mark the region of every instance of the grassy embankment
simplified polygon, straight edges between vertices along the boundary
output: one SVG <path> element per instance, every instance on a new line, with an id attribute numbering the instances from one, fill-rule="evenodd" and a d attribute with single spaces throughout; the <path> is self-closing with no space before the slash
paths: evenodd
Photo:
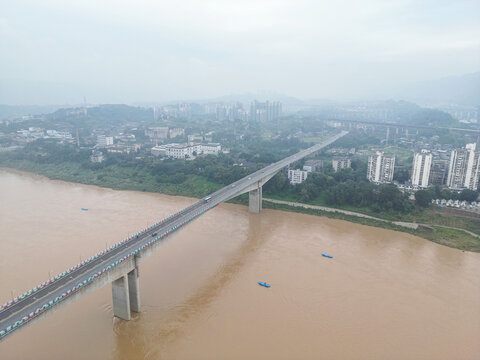
<path id="1" fill-rule="evenodd" d="M 216 184 L 196 175 L 189 175 L 184 182 L 175 184 L 171 183 L 161 183 L 157 181 L 155 177 L 148 173 L 144 172 L 138 172 L 133 168 L 114 165 L 98 170 L 85 169 L 79 163 L 39 164 L 27 161 L 17 162 L 13 163 L 2 163 L 0 166 L 14 168 L 18 170 L 30 172 L 46 176 L 51 179 L 60 180 L 104 187 L 120 190 L 131 190 L 162 193 L 170 195 L 179 195 L 193 197 L 201 197 L 214 191 L 223 186 L 220 184 Z"/>
<path id="2" fill-rule="evenodd" d="M 476 218 L 453 214 L 437 209 L 432 206 L 431 208 L 423 209 L 419 209 L 416 215 L 416 222 L 420 224 L 437 225 L 459 228 L 467 230 L 480 235 L 480 219 Z M 367 208 L 344 205 L 345 206 L 335 206 L 335 208 L 359 213 L 392 221 L 414 222 L 414 215 L 413 213 L 383 212 L 379 213 Z M 296 197 L 291 193 L 286 193 L 281 195 L 269 194 L 263 196 L 278 200 L 293 202 L 299 202 L 297 197 Z M 331 207 L 332 206 L 325 202 L 320 194 L 315 200 L 304 203 L 311 205 Z"/>
<path id="3" fill-rule="evenodd" d="M 96 170 L 86 169 L 75 163 L 47 164 L 39 164 L 26 161 L 18 162 L 12 163 L 5 163 L 1 165 L 46 176 L 49 178 L 122 190 L 132 190 L 163 193 L 170 195 L 178 195 L 194 197 L 201 197 L 218 189 L 223 186 L 194 175 L 189 175 L 186 181 L 179 184 L 160 183 L 151 175 L 147 173 L 139 173 L 133 168 L 127 168 L 113 165 L 103 170 Z M 429 232 L 418 230 L 412 230 L 389 223 L 349 215 L 264 202 L 264 207 L 274 209 L 297 212 L 345 220 L 366 225 L 406 232 L 410 233 L 435 242 L 463 250 L 480 252 L 480 240 L 462 231 L 437 227 L 435 232 Z M 480 235 L 480 221 L 465 217 L 446 215 L 436 210 L 428 209 L 417 213 L 417 223 L 448 226 L 466 229 Z M 368 209 L 344 206 L 341 209 L 353 211 L 389 220 L 410 222 L 414 219 L 412 214 L 384 213 L 377 213 Z M 267 195 L 275 199 L 295 202 L 299 200 L 293 194 L 289 192 L 281 195 Z M 248 196 L 244 195 L 232 200 L 233 203 L 248 204 Z M 308 203 L 312 205 L 328 206 L 320 196 L 315 201 Z"/>
<path id="4" fill-rule="evenodd" d="M 326 217 L 348 221 L 365 225 L 405 232 L 424 238 L 437 243 L 462 250 L 476 252 L 480 252 L 480 239 L 469 234 L 461 230 L 449 229 L 442 227 L 433 225 L 434 232 L 427 231 L 419 229 L 418 230 L 410 229 L 387 222 L 334 212 L 328 212 L 320 210 L 300 207 L 296 207 L 282 204 L 277 204 L 269 202 L 264 202 L 263 207 L 265 208 L 296 212 Z M 381 217 L 376 214 L 376 217 Z"/>

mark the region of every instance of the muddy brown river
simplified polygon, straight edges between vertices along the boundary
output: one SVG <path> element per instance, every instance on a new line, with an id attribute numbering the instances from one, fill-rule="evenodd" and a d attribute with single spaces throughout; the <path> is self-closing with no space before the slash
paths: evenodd
<path id="1" fill-rule="evenodd" d="M 447 359 L 480 359 L 480 255 L 449 248 L 403 233 L 320 217 L 270 210 L 251 215 L 245 206 L 223 204 L 205 214 L 174 236 L 140 266 L 141 311 L 128 323 L 112 317 L 111 286 L 106 286 L 12 336 L 0 344 L 0 359 L 284 359 Z M 193 199 L 138 192 L 112 190 L 58 181 L 0 170 L 0 304 L 16 296 L 134 232 L 192 203 Z M 257 281 L 266 281 L 273 286 L 268 289 L 257 285 Z M 333 259 L 322 258 L 321 253 L 333 254 Z"/>

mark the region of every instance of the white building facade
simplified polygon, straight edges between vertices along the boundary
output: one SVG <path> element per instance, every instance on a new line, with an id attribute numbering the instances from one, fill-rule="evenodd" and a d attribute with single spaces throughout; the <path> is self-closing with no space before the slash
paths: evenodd
<path id="1" fill-rule="evenodd" d="M 221 145 L 218 143 L 209 143 L 207 144 L 199 144 L 199 154 L 212 155 L 218 155 L 219 152 L 221 152 Z"/>
<path id="2" fill-rule="evenodd" d="M 465 149 L 456 150 L 452 150 L 450 159 L 449 168 L 447 179 L 447 186 L 452 189 L 465 189 L 477 190 L 479 181 L 480 159 L 480 151 L 476 151 L 476 143 L 466 144 Z"/>
<path id="3" fill-rule="evenodd" d="M 413 166 L 412 177 L 411 181 L 413 186 L 416 187 L 426 188 L 429 184 L 429 180 L 432 163 L 432 155 L 429 151 L 425 150 L 421 150 L 421 153 L 414 153 Z"/>
<path id="4" fill-rule="evenodd" d="M 180 144 L 174 143 L 171 144 L 156 146 L 151 149 L 152 154 L 156 156 L 165 156 L 177 159 L 193 159 L 199 155 L 218 155 L 221 151 L 221 146 L 219 143 L 199 144 Z"/>
<path id="5" fill-rule="evenodd" d="M 300 184 L 307 179 L 308 173 L 309 172 L 298 169 L 294 169 L 296 170 L 288 170 L 288 178 L 290 182 L 292 185 L 299 184 Z"/>
<path id="6" fill-rule="evenodd" d="M 369 156 L 368 162 L 367 173 L 367 179 L 372 182 L 377 183 L 389 183 L 393 181 L 394 168 L 395 164 L 395 156 L 385 156 L 383 152 L 377 151 L 375 155 Z"/>
<path id="7" fill-rule="evenodd" d="M 104 135 L 98 135 L 97 138 L 97 143 L 98 147 L 105 147 L 111 145 L 113 145 L 113 137 L 109 137 Z"/>

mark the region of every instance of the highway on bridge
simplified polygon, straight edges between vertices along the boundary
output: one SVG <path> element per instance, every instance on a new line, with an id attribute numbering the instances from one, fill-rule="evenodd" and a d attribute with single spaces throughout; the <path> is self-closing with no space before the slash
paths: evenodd
<path id="1" fill-rule="evenodd" d="M 88 285 L 101 277 L 127 258 L 137 255 L 155 242 L 164 240 L 170 235 L 197 217 L 221 203 L 249 191 L 250 188 L 264 179 L 272 176 L 286 166 L 327 146 L 347 134 L 346 130 L 322 142 L 263 168 L 209 195 L 176 213 L 100 253 L 60 274 L 12 301 L 0 307 L 0 341 L 8 335 L 34 319 L 41 314 L 54 308 L 56 304 L 63 301 L 83 287 Z"/>

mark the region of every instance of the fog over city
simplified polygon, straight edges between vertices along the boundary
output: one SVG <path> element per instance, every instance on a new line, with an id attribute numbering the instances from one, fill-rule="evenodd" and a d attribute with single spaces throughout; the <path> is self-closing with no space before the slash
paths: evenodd
<path id="1" fill-rule="evenodd" d="M 265 91 L 306 99 L 398 99 L 406 97 L 415 86 L 445 78 L 477 73 L 474 82 L 479 80 L 480 60 L 480 1 L 448 1 L 372 0 L 360 1 L 254 0 L 232 1 L 225 0 L 179 1 L 128 0 L 82 1 L 60 0 L 26 0 L 10 1 L 2 0 L 0 8 L 0 104 L 79 104 L 85 96 L 92 103 L 128 103 L 185 99 L 205 99 L 231 94 Z"/>

